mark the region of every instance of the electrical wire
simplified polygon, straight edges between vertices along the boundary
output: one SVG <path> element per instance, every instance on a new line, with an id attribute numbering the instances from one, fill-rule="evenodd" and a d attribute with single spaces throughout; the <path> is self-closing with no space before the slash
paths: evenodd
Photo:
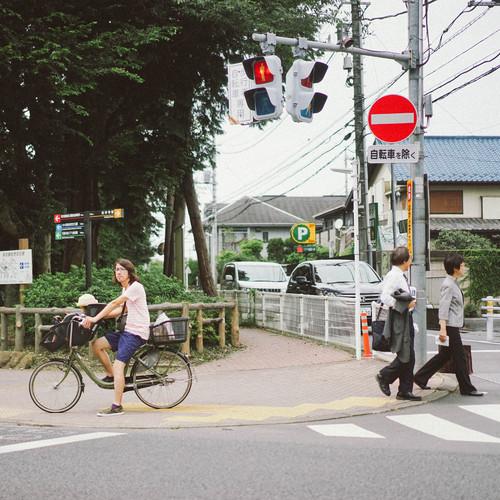
<path id="1" fill-rule="evenodd" d="M 450 77 L 445 81 L 439 84 L 428 91 L 423 95 L 427 95 L 438 90 L 447 85 L 453 82 L 458 79 L 458 78 L 483 65 L 493 61 L 499 57 L 500 57 L 500 51 L 496 51 L 495 55 L 488 59 L 484 58 L 489 57 L 494 53 L 489 54 L 482 59 L 470 66 Z"/>
<path id="2" fill-rule="evenodd" d="M 500 68 L 500 64 L 496 66 L 491 68 L 487 71 L 478 76 L 471 80 L 451 90 L 445 94 L 442 95 L 437 98 L 432 100 L 433 103 L 437 102 L 462 89 L 478 81 L 487 76 L 488 76 L 496 71 Z"/>

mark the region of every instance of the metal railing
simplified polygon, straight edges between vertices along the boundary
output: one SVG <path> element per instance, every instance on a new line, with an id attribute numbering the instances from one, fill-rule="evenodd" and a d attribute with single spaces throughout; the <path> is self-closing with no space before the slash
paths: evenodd
<path id="1" fill-rule="evenodd" d="M 481 315 L 486 319 L 486 326 L 487 340 L 493 340 L 494 336 L 494 318 L 500 318 L 500 297 L 495 297 L 489 296 L 481 299 L 481 303 L 482 302 L 486 304 L 481 306 L 481 310 L 486 311 L 486 313 Z"/>
<path id="2" fill-rule="evenodd" d="M 191 323 L 188 328 L 188 336 L 186 341 L 182 346 L 182 352 L 189 354 L 190 350 L 190 337 L 195 336 L 195 347 L 198 352 L 203 351 L 203 340 L 204 326 L 212 325 L 216 327 L 220 347 L 224 347 L 226 342 L 226 310 L 231 311 L 231 342 L 233 346 L 239 346 L 239 312 L 237 303 L 233 302 L 201 303 L 189 303 L 167 303 L 148 305 L 148 310 L 152 312 L 179 311 L 183 317 L 189 317 L 191 311 L 196 311 L 192 330 Z M 80 311 L 80 309 L 70 308 L 29 308 L 18 305 L 14 307 L 0 307 L 0 350 L 7 350 L 9 343 L 9 316 L 13 316 L 14 322 L 10 330 L 14 330 L 14 349 L 21 352 L 24 348 L 26 331 L 25 322 L 25 316 L 34 316 L 34 345 L 35 353 L 39 353 L 39 345 L 44 331 L 50 330 L 51 324 L 43 324 L 43 318 L 48 316 L 61 315 Z M 204 317 L 204 311 L 217 311 L 217 317 Z"/>
<path id="3" fill-rule="evenodd" d="M 248 322 L 261 327 L 285 333 L 289 333 L 312 338 L 326 342 L 352 348 L 356 346 L 355 337 L 355 299 L 332 296 L 317 296 L 253 291 L 249 292 L 239 291 L 223 291 L 223 296 L 237 301 L 242 321 Z"/>

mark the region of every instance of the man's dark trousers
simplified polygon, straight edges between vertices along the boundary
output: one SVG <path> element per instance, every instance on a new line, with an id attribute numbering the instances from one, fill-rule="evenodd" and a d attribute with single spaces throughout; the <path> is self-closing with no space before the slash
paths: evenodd
<path id="1" fill-rule="evenodd" d="M 402 363 L 397 356 L 388 366 L 387 366 L 380 370 L 380 375 L 385 383 L 392 384 L 397 379 L 399 378 L 399 386 L 398 393 L 403 394 L 412 393 L 413 387 L 413 373 L 415 362 L 414 339 L 415 332 L 414 331 L 412 315 L 410 313 L 410 359 L 408 363 Z"/>

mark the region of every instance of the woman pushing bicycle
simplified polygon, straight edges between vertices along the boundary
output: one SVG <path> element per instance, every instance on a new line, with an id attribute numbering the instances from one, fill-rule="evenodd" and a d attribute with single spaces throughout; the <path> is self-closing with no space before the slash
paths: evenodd
<path id="1" fill-rule="evenodd" d="M 146 294 L 143 286 L 140 282 L 133 263 L 126 259 L 117 259 L 114 265 L 114 281 L 122 285 L 122 294 L 110 302 L 94 317 L 86 316 L 82 323 L 83 328 L 90 328 L 99 321 L 106 318 L 117 317 L 124 312 L 126 307 L 127 313 L 126 322 L 123 331 L 110 332 L 93 342 L 92 347 L 94 353 L 99 359 L 105 368 L 106 376 L 103 381 L 114 382 L 114 400 L 110 407 L 98 412 L 97 416 L 110 416 L 123 414 L 122 400 L 125 384 L 125 377 L 124 370 L 127 363 L 138 348 L 145 344 L 149 337 L 150 316 L 147 306 Z M 115 360 L 112 365 L 107 350 L 116 352 Z"/>

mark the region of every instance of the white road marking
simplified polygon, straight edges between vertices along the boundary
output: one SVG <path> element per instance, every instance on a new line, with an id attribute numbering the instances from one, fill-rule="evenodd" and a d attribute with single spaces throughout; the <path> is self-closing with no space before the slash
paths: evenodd
<path id="1" fill-rule="evenodd" d="M 500 404 L 490 404 L 488 405 L 468 405 L 460 406 L 460 408 L 495 421 L 500 422 Z"/>
<path id="2" fill-rule="evenodd" d="M 495 437 L 454 423 L 445 419 L 429 414 L 415 414 L 411 415 L 387 416 L 386 418 L 390 419 L 402 425 L 447 441 L 481 442 L 486 443 L 500 443 L 500 438 Z"/>
<path id="3" fill-rule="evenodd" d="M 328 437 L 345 437 L 368 438 L 374 438 L 385 439 L 384 436 L 374 433 L 354 424 L 328 424 L 324 425 L 313 425 L 307 426 L 312 430 Z"/>
<path id="4" fill-rule="evenodd" d="M 471 354 L 486 353 L 500 353 L 500 350 L 477 350 L 473 349 L 471 352 L 473 353 Z M 427 351 L 428 354 L 436 354 L 439 352 L 437 351 Z"/>
<path id="5" fill-rule="evenodd" d="M 0 446 L 0 454 L 46 447 L 91 440 L 121 435 L 124 433 L 98 432 L 95 433 L 83 434 L 64 437 L 27 442 L 14 444 L 10 445 Z"/>
<path id="6" fill-rule="evenodd" d="M 378 114 L 371 114 L 371 121 L 372 125 L 385 124 L 414 123 L 415 119 L 414 113 L 387 113 L 385 114 L 382 113 Z"/>
<path id="7" fill-rule="evenodd" d="M 466 337 L 462 334 L 462 341 L 474 343 L 479 343 L 491 345 L 500 345 L 500 342 L 496 341 L 477 340 L 472 338 Z M 432 334 L 426 333 L 427 337 L 430 337 L 435 338 L 437 334 Z"/>

